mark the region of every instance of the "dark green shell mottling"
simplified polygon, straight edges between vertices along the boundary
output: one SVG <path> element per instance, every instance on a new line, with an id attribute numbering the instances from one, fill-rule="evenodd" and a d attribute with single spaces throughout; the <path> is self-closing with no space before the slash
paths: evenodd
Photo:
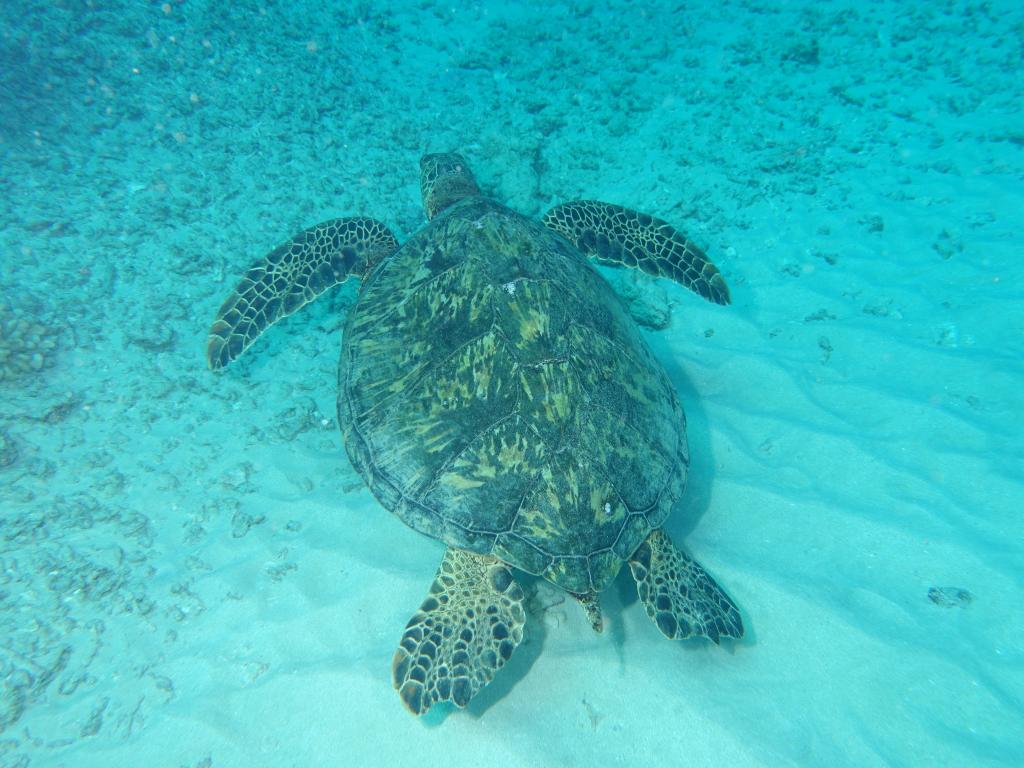
<path id="1" fill-rule="evenodd" d="M 454 546 L 496 557 L 576 593 L 603 589 L 653 528 L 660 526 L 683 491 L 688 461 L 684 418 L 672 386 L 613 290 L 574 247 L 541 225 L 489 200 L 473 197 L 446 211 L 368 274 L 346 323 L 339 377 L 339 417 L 350 458 L 380 502 L 414 528 Z"/>

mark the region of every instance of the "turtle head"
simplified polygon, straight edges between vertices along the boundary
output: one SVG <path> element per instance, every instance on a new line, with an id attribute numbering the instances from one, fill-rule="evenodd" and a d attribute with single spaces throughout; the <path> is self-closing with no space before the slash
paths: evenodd
<path id="1" fill-rule="evenodd" d="M 451 205 L 467 197 L 478 195 L 480 190 L 466 161 L 456 153 L 425 154 L 420 161 L 421 173 L 421 189 L 424 208 L 428 219 L 433 219 L 437 214 Z"/>

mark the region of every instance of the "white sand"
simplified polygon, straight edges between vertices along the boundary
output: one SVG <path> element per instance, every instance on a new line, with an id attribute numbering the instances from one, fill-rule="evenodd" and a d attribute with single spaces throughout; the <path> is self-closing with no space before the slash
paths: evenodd
<path id="1" fill-rule="evenodd" d="M 844 5 L 731 3 L 677 11 L 545 3 L 514 10 L 411 6 L 391 14 L 306 3 L 304 9 L 192 3 L 30 12 L 22 1 L 0 11 L 0 270 L 7 377 L 0 381 L 0 567 L 0 765 L 7 766 L 806 766 L 1012 766 L 1024 764 L 1023 522 L 1024 306 L 1024 126 L 1017 2 Z M 666 642 L 644 614 L 626 572 L 604 597 L 606 633 L 592 634 L 579 608 L 551 586 L 532 580 L 528 635 L 508 669 L 465 710 L 409 717 L 390 686 L 389 663 L 403 626 L 424 595 L 443 550 L 379 508 L 346 460 L 333 414 L 339 330 L 357 287 L 350 284 L 271 330 L 241 362 L 217 376 L 204 369 L 205 329 L 244 267 L 297 230 L 333 216 L 360 213 L 386 220 L 402 238 L 422 225 L 416 168 L 420 152 L 460 148 L 488 190 L 530 216 L 574 196 L 606 199 L 669 218 L 705 246 L 730 280 L 734 306 L 712 307 L 675 285 L 641 282 L 651 301 L 672 303 L 672 326 L 648 336 L 686 401 L 693 463 L 688 492 L 667 527 L 729 590 L 743 610 L 749 636 L 730 647 Z M 928 599 L 930 587 L 966 590 L 973 599 L 945 607 Z"/>

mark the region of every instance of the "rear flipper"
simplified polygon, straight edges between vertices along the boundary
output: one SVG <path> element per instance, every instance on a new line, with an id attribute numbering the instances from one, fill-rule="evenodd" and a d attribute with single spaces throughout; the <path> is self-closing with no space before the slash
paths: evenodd
<path id="1" fill-rule="evenodd" d="M 407 708 L 415 715 L 425 714 L 436 702 L 449 700 L 463 708 L 477 692 L 492 680 L 495 673 L 504 666 L 522 639 L 525 620 L 524 593 L 507 566 L 495 558 L 449 547 L 427 597 L 408 624 L 392 663 L 393 682 Z"/>
<path id="2" fill-rule="evenodd" d="M 721 637 L 741 638 L 743 634 L 742 621 L 737 607 L 721 588 L 699 564 L 674 545 L 669 537 L 660 529 L 655 529 L 640 546 L 628 562 L 637 584 L 638 592 L 648 615 L 668 639 L 683 639 L 693 636 L 707 637 L 717 644 Z"/>
<path id="3" fill-rule="evenodd" d="M 224 367 L 238 357 L 273 323 L 293 313 L 351 275 L 362 275 L 366 268 L 397 248 L 397 239 L 384 225 L 372 218 L 350 217 L 328 221 L 299 233 L 250 268 L 221 307 L 208 333 L 207 360 L 211 370 Z"/>
<path id="4" fill-rule="evenodd" d="M 541 223 L 562 235 L 583 252 L 593 256 L 601 263 L 610 266 L 627 266 L 641 269 L 651 275 L 672 279 L 711 302 L 724 305 L 730 303 L 729 290 L 719 270 L 696 245 L 668 223 L 654 217 L 612 204 L 587 200 L 580 200 L 557 205 L 544 215 Z"/>

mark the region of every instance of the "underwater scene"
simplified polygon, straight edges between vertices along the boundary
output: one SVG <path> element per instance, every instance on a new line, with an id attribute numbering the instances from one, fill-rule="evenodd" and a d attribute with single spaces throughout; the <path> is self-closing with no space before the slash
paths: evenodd
<path id="1" fill-rule="evenodd" d="M 1024 766 L 1024 5 L 1006 0 L 440 3 L 4 0 L 0 23 L 0 767 L 545 766 Z"/>

